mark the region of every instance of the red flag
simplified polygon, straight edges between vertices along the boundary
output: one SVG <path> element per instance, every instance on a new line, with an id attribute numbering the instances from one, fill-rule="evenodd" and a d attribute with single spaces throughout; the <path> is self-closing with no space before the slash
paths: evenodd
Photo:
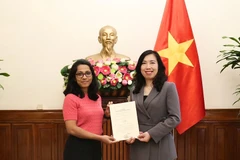
<path id="1" fill-rule="evenodd" d="M 201 120 L 205 115 L 205 110 L 203 93 L 201 76 L 199 60 L 194 37 L 192 31 L 191 26 L 186 7 L 184 0 L 167 0 L 159 31 L 154 50 L 158 52 L 166 67 L 166 71 L 168 75 L 168 80 L 175 83 L 178 91 L 180 101 L 181 115 L 182 121 L 177 127 L 178 134 L 181 134 Z"/>

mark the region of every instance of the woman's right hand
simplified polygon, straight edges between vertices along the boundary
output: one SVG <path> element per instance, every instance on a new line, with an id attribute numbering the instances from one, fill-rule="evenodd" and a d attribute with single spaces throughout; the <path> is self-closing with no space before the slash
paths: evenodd
<path id="1" fill-rule="evenodd" d="M 101 142 L 105 143 L 106 144 L 110 144 L 118 142 L 114 140 L 116 139 L 115 138 L 111 136 L 106 135 L 102 135 L 101 138 Z"/>
<path id="2" fill-rule="evenodd" d="M 135 139 L 136 138 L 132 137 L 126 140 L 126 142 L 127 144 L 131 144 L 135 142 Z"/>

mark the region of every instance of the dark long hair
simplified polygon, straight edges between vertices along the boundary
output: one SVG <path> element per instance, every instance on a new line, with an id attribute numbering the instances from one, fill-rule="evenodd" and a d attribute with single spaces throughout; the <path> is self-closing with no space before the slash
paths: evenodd
<path id="1" fill-rule="evenodd" d="M 167 76 L 165 72 L 165 67 L 159 55 L 156 51 L 150 50 L 145 50 L 140 56 L 137 63 L 136 68 L 136 74 L 134 78 L 135 82 L 135 87 L 133 91 L 134 95 L 135 94 L 139 93 L 141 88 L 146 84 L 145 78 L 143 76 L 141 72 L 141 66 L 144 59 L 147 55 L 153 54 L 156 58 L 158 65 L 158 71 L 153 81 L 153 85 L 156 89 L 159 93 L 160 92 L 162 88 L 165 81 L 167 81 Z"/>
<path id="2" fill-rule="evenodd" d="M 89 61 L 88 61 L 84 59 L 79 59 L 73 64 L 69 74 L 68 79 L 67 86 L 63 93 L 64 93 L 65 96 L 70 93 L 75 95 L 81 98 L 83 98 L 85 95 L 81 88 L 77 83 L 75 76 L 75 75 L 77 71 L 77 67 L 80 65 L 85 65 L 89 66 L 90 69 L 92 74 L 92 81 L 89 87 L 88 88 L 88 95 L 89 99 L 96 101 L 99 97 L 97 93 L 98 93 L 98 87 L 99 85 L 93 68 Z"/>

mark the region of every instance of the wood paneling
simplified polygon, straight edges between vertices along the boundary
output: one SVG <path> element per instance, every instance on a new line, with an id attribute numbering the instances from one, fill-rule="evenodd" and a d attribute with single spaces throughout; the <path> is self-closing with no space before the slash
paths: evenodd
<path id="1" fill-rule="evenodd" d="M 52 160 L 57 158 L 57 138 L 56 134 L 57 130 L 57 124 L 36 124 L 35 127 L 35 147 L 36 159 L 39 160 Z"/>
<path id="2" fill-rule="evenodd" d="M 174 131 L 176 147 L 177 145 L 178 160 L 235 160 L 239 160 L 239 151 L 240 145 L 239 141 L 240 137 L 239 130 L 240 124 L 239 109 L 231 109 L 227 110 L 221 109 L 216 109 L 212 110 L 207 110 L 205 118 L 181 135 Z"/>
<path id="3" fill-rule="evenodd" d="M 61 110 L 39 110 L 31 111 L 27 110 L 23 111 L 13 110 L 0 110 L 0 160 L 62 160 L 63 151 L 67 136 Z M 174 131 L 175 140 L 178 156 L 178 160 L 238 160 L 240 151 L 240 126 L 239 109 L 215 109 L 213 110 L 207 110 L 205 118 L 194 126 L 181 135 Z M 103 160 L 128 160 L 128 146 L 124 142 L 120 142 L 112 145 L 103 145 Z M 103 107 L 105 108 L 108 101 L 114 101 L 114 103 L 125 102 L 125 98 L 118 97 L 117 99 L 107 98 L 109 97 L 103 97 Z M 104 126 L 104 133 L 111 135 L 111 122 L 109 119 Z"/>
<path id="4" fill-rule="evenodd" d="M 35 147 L 34 142 L 34 138 L 33 129 L 34 125 L 32 124 L 12 124 L 12 146 L 13 160 L 27 160 L 34 159 L 34 155 L 35 153 L 34 149 Z"/>
<path id="5" fill-rule="evenodd" d="M 10 151 L 11 147 L 11 125 L 9 124 L 0 124 L 0 145 L 1 143 L 0 148 L 0 160 L 7 160 L 11 159 L 11 149 Z"/>
<path id="6" fill-rule="evenodd" d="M 51 110 L 47 111 L 39 110 L 34 111 L 24 110 L 13 110 L 5 111 L 1 110 L 0 113 L 0 141 L 1 139 L 0 148 L 0 160 L 61 160 L 62 158 L 63 147 L 65 143 L 67 135 L 66 133 L 61 110 Z"/>

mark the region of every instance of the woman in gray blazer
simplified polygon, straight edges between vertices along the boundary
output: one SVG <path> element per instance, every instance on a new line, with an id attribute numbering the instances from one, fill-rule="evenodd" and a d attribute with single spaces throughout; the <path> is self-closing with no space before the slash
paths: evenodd
<path id="1" fill-rule="evenodd" d="M 175 84 L 171 82 L 167 82 L 167 76 L 165 73 L 165 67 L 162 62 L 160 57 L 156 51 L 148 50 L 143 52 L 139 58 L 136 68 L 135 82 L 135 86 L 130 95 L 130 100 L 136 102 L 138 121 L 139 125 L 140 133 L 137 139 L 133 138 L 126 140 L 127 143 L 130 144 L 130 160 L 173 160 L 177 157 L 176 150 L 172 133 L 173 129 L 181 122 L 179 100 Z"/>

